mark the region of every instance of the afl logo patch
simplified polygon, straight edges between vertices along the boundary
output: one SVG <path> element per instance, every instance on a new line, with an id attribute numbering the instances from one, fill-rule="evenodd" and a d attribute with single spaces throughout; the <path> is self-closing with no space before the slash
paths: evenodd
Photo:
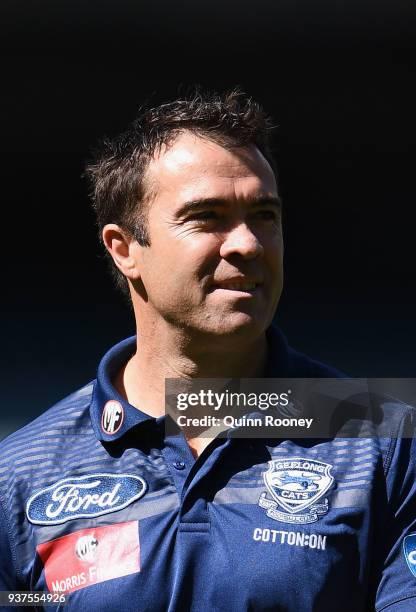
<path id="1" fill-rule="evenodd" d="M 107 434 L 112 435 L 118 432 L 122 425 L 124 418 L 124 412 L 122 404 L 116 400 L 110 400 L 105 403 L 102 415 L 101 425 L 103 432 Z"/>

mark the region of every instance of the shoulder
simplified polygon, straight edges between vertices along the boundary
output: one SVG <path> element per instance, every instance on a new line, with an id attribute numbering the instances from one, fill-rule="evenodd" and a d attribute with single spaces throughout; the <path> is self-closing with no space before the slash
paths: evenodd
<path id="1" fill-rule="evenodd" d="M 93 431 L 90 416 L 90 407 L 94 383 L 89 383 L 50 408 L 30 423 L 8 436 L 0 444 L 0 504 L 7 519 L 9 532 L 14 538 L 22 531 L 24 508 L 31 495 L 63 477 L 68 473 L 79 470 L 85 463 L 97 461 L 97 456 L 102 452 Z"/>
<path id="2" fill-rule="evenodd" d="M 267 376 L 279 378 L 345 378 L 348 376 L 336 368 L 312 358 L 301 352 L 296 350 L 289 345 L 283 332 L 273 323 L 267 331 L 267 338 L 269 350 L 269 354 L 267 368 Z"/>
<path id="3" fill-rule="evenodd" d="M 318 378 L 347 378 L 347 375 L 331 365 L 325 364 L 302 353 L 291 348 L 289 348 L 289 354 L 290 366 L 293 372 L 295 372 L 297 377 Z"/>
<path id="4" fill-rule="evenodd" d="M 92 432 L 89 410 L 94 383 L 91 382 L 54 405 L 28 424 L 6 437 L 0 444 L 0 488 L 3 481 L 9 478 L 11 472 L 24 473 L 24 466 L 42 467 L 42 461 L 53 460 L 53 456 L 58 452 L 64 441 L 75 435 L 84 435 Z"/>

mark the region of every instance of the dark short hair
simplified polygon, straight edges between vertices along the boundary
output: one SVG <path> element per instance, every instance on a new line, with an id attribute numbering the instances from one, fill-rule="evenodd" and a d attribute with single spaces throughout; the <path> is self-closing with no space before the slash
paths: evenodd
<path id="1" fill-rule="evenodd" d="M 144 180 L 147 167 L 153 157 L 163 145 L 169 145 L 182 131 L 189 131 L 208 138 L 224 147 L 234 147 L 257 146 L 276 173 L 275 163 L 270 144 L 270 134 L 273 128 L 271 119 L 257 103 L 236 87 L 221 94 L 214 92 L 205 92 L 198 89 L 183 99 L 179 99 L 151 108 L 141 108 L 138 116 L 126 131 L 111 139 L 105 138 L 93 154 L 93 159 L 87 164 L 85 174 L 90 183 L 92 204 L 96 214 L 100 237 L 104 226 L 109 223 L 114 223 L 133 236 L 143 246 L 150 246 L 147 224 L 147 212 L 148 194 Z M 111 257 L 106 250 L 112 275 L 118 287 L 125 295 L 129 296 L 127 280 L 115 265 Z"/>

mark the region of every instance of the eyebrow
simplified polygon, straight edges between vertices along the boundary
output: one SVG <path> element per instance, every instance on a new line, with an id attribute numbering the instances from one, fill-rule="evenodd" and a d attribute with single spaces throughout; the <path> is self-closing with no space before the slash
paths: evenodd
<path id="1" fill-rule="evenodd" d="M 179 210 L 175 213 L 177 218 L 185 214 L 204 208 L 214 208 L 220 206 L 228 206 L 230 201 L 220 198 L 200 198 L 202 199 L 193 200 L 183 203 Z M 261 195 L 250 199 L 249 203 L 250 207 L 258 207 L 271 206 L 281 210 L 282 206 L 282 202 L 280 196 L 267 196 Z"/>

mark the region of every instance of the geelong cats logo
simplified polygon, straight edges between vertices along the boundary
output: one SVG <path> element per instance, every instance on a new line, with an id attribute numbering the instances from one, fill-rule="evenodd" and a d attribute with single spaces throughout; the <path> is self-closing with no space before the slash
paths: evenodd
<path id="1" fill-rule="evenodd" d="M 282 459 L 269 461 L 269 470 L 263 473 L 264 482 L 271 497 L 267 497 L 267 493 L 262 493 L 258 502 L 261 507 L 267 510 L 267 516 L 281 522 L 296 524 L 303 524 L 315 522 L 323 515 L 328 512 L 328 501 L 325 497 L 322 503 L 317 503 L 325 494 L 334 482 L 334 478 L 330 474 L 332 465 L 316 460 L 295 457 L 291 459 Z"/>

